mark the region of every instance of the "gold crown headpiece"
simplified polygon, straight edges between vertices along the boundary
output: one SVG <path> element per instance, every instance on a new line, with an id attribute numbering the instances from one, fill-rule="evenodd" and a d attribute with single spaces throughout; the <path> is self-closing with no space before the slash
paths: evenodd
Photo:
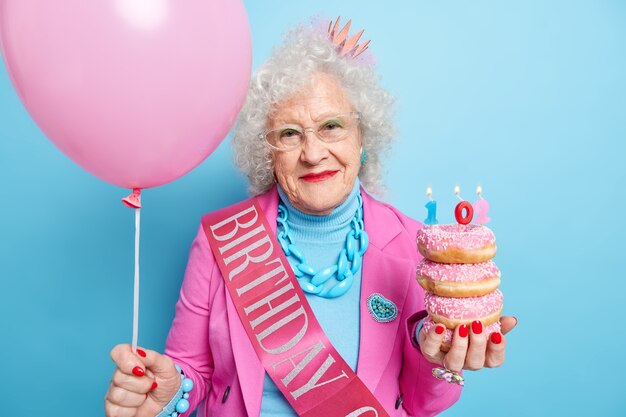
<path id="1" fill-rule="evenodd" d="M 356 35 L 348 39 L 348 34 L 351 23 L 350 19 L 342 29 L 339 29 L 340 15 L 334 24 L 332 20 L 329 24 L 328 30 L 328 34 L 331 41 L 334 44 L 337 51 L 340 55 L 348 56 L 352 58 L 356 58 L 360 54 L 365 51 L 368 47 L 370 40 L 368 40 L 361 44 L 357 44 L 364 30 L 359 31 Z"/>

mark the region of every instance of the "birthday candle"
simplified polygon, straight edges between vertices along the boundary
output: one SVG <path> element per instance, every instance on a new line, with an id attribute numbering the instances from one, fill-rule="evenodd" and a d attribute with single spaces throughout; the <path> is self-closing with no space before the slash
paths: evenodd
<path id="1" fill-rule="evenodd" d="M 479 198 L 473 205 L 473 208 L 477 216 L 476 215 L 475 223 L 482 225 L 486 223 L 490 222 L 491 219 L 486 215 L 489 209 L 489 204 L 487 200 L 482 197 L 482 188 L 479 184 L 476 189 L 476 192 Z"/>
<path id="2" fill-rule="evenodd" d="M 432 189 L 429 185 L 427 188 L 426 194 L 430 201 L 425 205 L 428 211 L 428 215 L 424 222 L 427 225 L 439 224 L 436 218 L 436 211 L 437 205 L 436 201 L 432 197 Z"/>
<path id="3" fill-rule="evenodd" d="M 455 217 L 458 223 L 462 225 L 467 225 L 472 221 L 473 213 L 473 209 L 471 204 L 460 197 L 460 188 L 457 183 L 454 190 L 455 194 L 461 201 L 455 208 Z"/>

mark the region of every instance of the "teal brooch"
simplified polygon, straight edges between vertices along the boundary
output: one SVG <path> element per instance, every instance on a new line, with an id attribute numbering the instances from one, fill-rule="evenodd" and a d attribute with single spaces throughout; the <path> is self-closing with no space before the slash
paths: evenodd
<path id="1" fill-rule="evenodd" d="M 393 320 L 397 317 L 398 310 L 395 304 L 391 301 L 387 299 L 380 294 L 376 293 L 370 295 L 367 299 L 367 304 L 368 310 L 375 321 L 384 323 L 389 322 Z"/>

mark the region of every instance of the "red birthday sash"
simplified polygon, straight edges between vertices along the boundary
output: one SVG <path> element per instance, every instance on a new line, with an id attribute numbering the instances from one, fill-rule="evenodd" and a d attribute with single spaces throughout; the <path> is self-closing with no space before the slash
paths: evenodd
<path id="1" fill-rule="evenodd" d="M 299 416 L 308 417 L 389 417 L 383 407 L 333 347 L 315 317 L 293 272 L 256 198 L 203 217 L 203 227 L 227 288 L 249 338 L 266 371 Z"/>

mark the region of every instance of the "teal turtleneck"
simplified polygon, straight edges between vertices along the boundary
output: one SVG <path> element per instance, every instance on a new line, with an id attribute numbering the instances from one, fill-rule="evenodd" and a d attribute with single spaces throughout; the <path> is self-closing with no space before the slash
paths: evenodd
<path id="1" fill-rule="evenodd" d="M 336 263 L 339 255 L 344 246 L 346 236 L 351 229 L 350 223 L 358 207 L 357 195 L 360 191 L 360 184 L 357 178 L 351 192 L 345 201 L 328 215 L 320 216 L 304 213 L 293 206 L 280 186 L 278 186 L 279 196 L 288 213 L 288 224 L 297 245 L 305 255 L 308 263 L 318 270 Z M 359 327 L 360 316 L 359 305 L 361 286 L 361 268 L 355 276 L 351 288 L 343 295 L 337 298 L 329 299 L 307 294 L 306 297 L 316 317 L 329 340 L 351 368 L 356 372 L 358 357 L 360 332 Z M 297 416 L 278 388 L 266 373 L 265 377 L 261 407 L 261 417 L 276 417 Z M 333 276 L 326 285 L 333 285 L 337 282 Z"/>

